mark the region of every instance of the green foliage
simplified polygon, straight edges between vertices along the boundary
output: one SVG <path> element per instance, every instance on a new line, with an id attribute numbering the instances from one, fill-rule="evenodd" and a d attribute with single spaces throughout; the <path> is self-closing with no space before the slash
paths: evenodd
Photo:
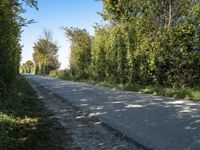
<path id="1" fill-rule="evenodd" d="M 43 103 L 41 101 L 36 95 L 31 86 L 27 82 L 24 78 L 18 77 L 12 87 L 9 95 L 0 101 L 0 150 L 23 149 L 35 149 L 39 150 L 48 149 L 63 149 L 60 135 L 63 131 L 59 124 L 51 117 L 52 115 L 44 109 Z"/>
<path id="2" fill-rule="evenodd" d="M 69 78 L 81 81 L 89 81 L 90 83 L 113 87 L 118 87 L 121 89 L 127 89 L 161 95 L 193 99 L 200 99 L 199 95 L 200 79 L 200 14 L 200 0 L 193 1 L 187 0 L 102 0 L 104 8 L 100 15 L 107 21 L 107 25 L 103 26 L 97 24 L 95 27 L 95 35 L 91 38 L 86 31 L 75 28 L 65 28 L 67 36 L 71 41 L 70 74 L 66 74 Z M 56 72 L 56 76 L 63 76 Z"/>
<path id="3" fill-rule="evenodd" d="M 108 33 L 107 29 L 101 28 L 96 27 L 96 33 L 94 38 L 93 38 L 91 54 L 92 55 L 91 62 L 91 68 L 90 73 L 91 71 L 92 77 L 96 80 L 104 80 L 108 74 L 109 73 L 107 69 L 108 69 L 108 61 L 106 57 L 107 57 L 107 53 L 109 49 L 107 41 L 109 41 L 109 31 Z"/>
<path id="4" fill-rule="evenodd" d="M 20 66 L 20 73 L 34 73 L 34 69 L 35 67 L 33 62 L 29 60 L 27 61 Z"/>
<path id="5" fill-rule="evenodd" d="M 4 95 L 4 93 L 6 93 L 8 86 L 9 86 L 15 81 L 16 77 L 17 73 L 18 74 L 21 50 L 21 46 L 19 42 L 20 38 L 21 30 L 22 26 L 23 26 L 30 22 L 26 20 L 20 15 L 24 12 L 24 10 L 22 6 L 23 5 L 22 1 L 18 0 L 1 0 L 0 3 L 0 86 L 1 84 L 0 91 L 0 97 Z M 23 0 L 23 2 L 25 2 L 32 7 L 36 7 L 38 1 L 34 0 Z"/>
<path id="6" fill-rule="evenodd" d="M 71 71 L 66 69 L 64 70 L 57 70 L 49 71 L 51 72 L 47 75 L 50 77 L 51 77 L 63 80 L 72 80 L 73 78 L 72 76 L 71 78 L 70 72 Z"/>
<path id="7" fill-rule="evenodd" d="M 72 41 L 70 63 L 70 78 L 81 80 L 86 80 L 88 79 L 100 83 L 107 83 L 123 85 L 140 85 L 135 88 L 146 87 L 148 89 L 142 88 L 144 92 L 156 92 L 162 95 L 179 95 L 179 97 L 194 97 L 196 96 L 191 96 L 192 90 L 187 88 L 199 88 L 200 84 L 200 23 L 200 1 L 180 0 L 146 0 L 142 1 L 138 0 L 102 0 L 104 7 L 101 14 L 108 23 L 104 26 L 98 25 L 95 26 L 95 35 L 91 38 L 86 31 L 75 28 L 65 30 L 68 37 Z M 151 86 L 155 84 L 155 88 Z M 162 87 L 170 87 L 166 88 L 162 89 Z M 161 88 L 161 90 L 156 89 Z"/>
<path id="8" fill-rule="evenodd" d="M 62 28 L 65 30 L 66 34 L 66 36 L 70 39 L 71 43 L 71 48 L 70 65 L 70 69 L 71 73 L 76 79 L 85 78 L 89 78 L 89 68 L 91 60 L 91 36 L 88 34 L 86 30 L 84 30 L 76 28 L 70 28 L 72 29 L 66 28 Z"/>
<path id="9" fill-rule="evenodd" d="M 128 21 L 134 18 L 137 14 L 139 10 L 138 9 L 138 5 L 144 3 L 139 1 L 141 0 L 102 0 L 104 5 L 104 9 L 102 13 L 102 16 L 107 20 L 111 20 L 115 22 L 121 22 Z"/>
<path id="10" fill-rule="evenodd" d="M 33 58 L 34 62 L 36 66 L 35 67 L 35 74 L 45 75 L 49 73 L 49 71 L 58 69 L 60 67 L 60 63 L 58 61 L 58 57 L 57 53 L 59 48 L 58 47 L 55 42 L 53 42 L 52 38 L 52 34 L 48 31 L 44 30 L 44 38 L 40 38 L 36 44 L 35 42 L 33 49 L 34 49 Z"/>
<path id="11" fill-rule="evenodd" d="M 200 20 L 200 1 L 176 0 L 163 0 L 159 2 L 152 0 L 138 1 L 140 0 L 103 0 L 104 8 L 102 15 L 106 20 L 110 21 L 106 27 L 97 26 L 95 35 L 93 39 L 91 53 L 92 57 L 90 75 L 91 75 L 91 79 L 103 81 L 111 81 L 115 83 L 135 83 L 143 85 L 156 84 L 175 87 L 198 87 L 200 82 L 200 73 L 199 69 L 200 65 L 200 55 L 199 51 L 200 47 L 199 43 L 200 39 L 200 28 L 199 24 Z"/>

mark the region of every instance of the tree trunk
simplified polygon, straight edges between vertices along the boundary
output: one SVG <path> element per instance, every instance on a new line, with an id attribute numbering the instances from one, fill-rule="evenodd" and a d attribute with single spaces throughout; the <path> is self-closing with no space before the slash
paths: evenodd
<path id="1" fill-rule="evenodd" d="M 168 17 L 168 22 L 167 31 L 169 31 L 171 26 L 172 18 L 172 0 L 167 1 L 169 2 L 168 6 L 169 4 Z"/>

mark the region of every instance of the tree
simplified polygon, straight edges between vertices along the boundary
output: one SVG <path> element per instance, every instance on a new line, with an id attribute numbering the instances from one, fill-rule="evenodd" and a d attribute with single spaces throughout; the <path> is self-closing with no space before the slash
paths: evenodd
<path id="1" fill-rule="evenodd" d="M 70 71 L 73 76 L 77 79 L 84 78 L 86 79 L 89 78 L 89 70 L 91 59 L 91 41 L 92 43 L 91 37 L 85 29 L 71 28 L 62 28 L 64 29 L 67 36 L 67 38 L 69 38 L 72 44 L 71 45 L 70 65 Z"/>
<path id="2" fill-rule="evenodd" d="M 199 69 L 200 63 L 199 42 L 200 38 L 199 34 L 200 28 L 200 15 L 199 11 L 200 1 L 181 0 L 146 0 L 142 1 L 138 0 L 103 0 L 104 8 L 101 14 L 105 20 L 109 21 L 108 26 L 99 29 L 95 34 L 94 39 L 92 42 L 92 70 L 91 75 L 93 75 L 95 80 L 97 79 L 104 80 L 110 78 L 109 81 L 120 83 L 137 83 L 145 85 L 150 84 L 158 84 L 175 87 L 190 86 L 190 87 L 199 86 L 200 73 Z"/>
<path id="3" fill-rule="evenodd" d="M 33 49 L 34 49 L 33 58 L 34 62 L 36 66 L 35 67 L 36 70 L 35 71 L 36 74 L 44 74 L 44 75 L 49 73 L 49 71 L 58 69 L 60 67 L 60 63 L 58 61 L 58 57 L 57 53 L 59 48 L 53 40 L 51 32 L 44 30 L 44 37 L 40 38 L 36 44 L 35 42 Z"/>
<path id="4" fill-rule="evenodd" d="M 38 8 L 37 7 L 37 1 L 35 0 L 1 0 L 0 3 L 0 86 L 0 98 L 5 92 L 5 90 L 10 88 L 9 87 L 15 80 L 19 70 L 20 56 L 21 53 L 20 36 L 22 32 L 21 30 L 23 26 L 24 26 L 31 22 L 32 21 L 28 21 L 21 16 L 21 14 L 25 12 L 23 8 L 23 3 L 21 2 L 26 2 L 29 6 Z"/>
<path id="5" fill-rule="evenodd" d="M 27 61 L 20 66 L 20 73 L 33 73 L 35 65 L 34 64 L 31 60 L 29 60 Z"/>
<path id="6" fill-rule="evenodd" d="M 95 35 L 91 38 L 85 30 L 81 30 L 76 28 L 65 29 L 67 36 L 72 42 L 71 47 L 70 70 L 75 79 L 87 79 L 89 77 L 95 80 L 119 83 L 140 84 L 144 85 L 155 84 L 174 87 L 186 87 L 184 86 L 196 87 L 200 87 L 200 73 L 199 69 L 200 65 L 200 35 L 200 15 L 199 11 L 200 5 L 200 0 L 115 0 L 102 0 L 104 6 L 101 15 L 107 21 L 107 25 L 103 26 L 95 25 Z"/>

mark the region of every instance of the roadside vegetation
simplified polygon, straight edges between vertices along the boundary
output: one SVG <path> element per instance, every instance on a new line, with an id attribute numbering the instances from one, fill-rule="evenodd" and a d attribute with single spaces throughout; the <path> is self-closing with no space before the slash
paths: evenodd
<path id="1" fill-rule="evenodd" d="M 67 37 L 71 42 L 70 70 L 66 71 L 56 71 L 50 72 L 50 76 L 58 78 L 79 81 L 83 81 L 100 85 L 136 91 L 158 95 L 170 96 L 180 98 L 200 100 L 200 31 L 200 12 L 199 14 L 200 5 L 200 1 L 176 0 L 161 0 L 163 1 L 147 0 L 143 1 L 137 0 L 122 0 L 118 1 L 102 0 L 103 4 L 103 11 L 100 13 L 107 23 L 103 25 L 97 23 L 95 27 L 95 35 L 91 36 L 86 30 L 75 28 L 63 28 Z"/>
<path id="2" fill-rule="evenodd" d="M 61 137 L 63 132 L 63 128 L 58 124 L 56 120 L 51 118 L 52 114 L 46 111 L 40 99 L 36 95 L 32 88 L 23 77 L 19 76 L 13 84 L 11 89 L 7 98 L 1 99 L 0 104 L 0 150 L 15 149 L 25 149 L 23 150 L 32 149 L 42 150 L 45 149 L 63 149 L 62 144 L 62 139 Z"/>
<path id="3" fill-rule="evenodd" d="M 134 0 L 102 0 L 103 8 L 101 14 L 107 23 L 94 25 L 95 33 L 92 37 L 85 29 L 64 27 L 62 28 L 71 44 L 70 69 L 66 70 L 58 70 L 60 65 L 57 54 L 59 49 L 50 32 L 45 30 L 42 37 L 33 45 L 33 62 L 28 61 L 20 66 L 21 54 L 22 47 L 20 43 L 22 28 L 33 22 L 22 17 L 22 14 L 26 12 L 23 7 L 25 4 L 37 9 L 37 0 L 1 0 L 0 3 L 0 149 L 61 149 L 61 146 L 58 134 L 61 130 L 59 125 L 51 118 L 49 113 L 45 111 L 42 104 L 26 81 L 18 75 L 20 70 L 21 73 L 33 73 L 41 75 L 47 75 L 61 79 L 79 81 L 116 88 L 141 92 L 187 99 L 200 100 L 200 10 L 200 0 Z"/>
<path id="4" fill-rule="evenodd" d="M 176 98 L 181 98 L 200 101 L 200 0 L 100 0 L 103 4 L 103 10 L 99 13 L 106 22 L 94 25 L 94 35 L 90 35 L 88 31 L 74 27 L 66 27 L 63 25 L 62 29 L 71 45 L 70 65 L 68 70 L 58 70 L 60 66 L 57 53 L 59 49 L 50 32 L 45 30 L 42 37 L 37 40 L 33 47 L 33 62 L 28 61 L 19 68 L 21 50 L 20 39 L 22 31 L 22 27 L 32 22 L 27 20 L 20 15 L 24 13 L 23 4 L 24 2 L 37 9 L 37 0 L 0 0 L 0 7 L 0 44 L 1 48 L 0 53 L 1 57 L 0 62 L 0 149 L 4 150 L 9 149 L 62 149 L 62 137 L 63 129 L 52 116 L 49 112 L 45 111 L 43 104 L 37 97 L 28 83 L 22 78 L 18 76 L 19 70 L 23 73 L 33 73 L 39 75 L 46 75 L 60 79 L 78 81 L 114 88 L 134 91 L 156 95 L 169 96 Z"/>
<path id="5" fill-rule="evenodd" d="M 166 87 L 158 85 L 147 85 L 149 86 L 142 85 L 118 84 L 111 84 L 104 82 L 99 82 L 101 83 L 96 83 L 97 85 L 104 86 L 121 89 L 124 90 L 134 91 L 143 93 L 156 95 L 159 96 L 167 96 L 177 98 L 181 98 L 190 100 L 194 100 L 196 101 L 200 100 L 200 89 L 188 88 L 176 88 Z"/>
<path id="6" fill-rule="evenodd" d="M 33 73 L 41 75 L 46 75 L 57 78 L 67 80 L 82 81 L 99 85 L 122 89 L 154 94 L 194 100 L 200 100 L 200 26 L 200 15 L 199 11 L 200 5 L 200 1 L 176 0 L 164 0 L 160 1 L 150 0 L 141 1 L 139 0 L 122 0 L 118 1 L 102 0 L 103 4 L 102 17 L 107 21 L 103 25 L 97 23 L 94 27 L 95 33 L 92 37 L 85 29 L 81 29 L 74 27 L 62 27 L 65 33 L 67 38 L 71 43 L 71 47 L 70 64 L 69 69 L 61 70 L 57 70 L 60 64 L 57 59 L 58 46 L 52 39 L 52 34 L 48 31 L 44 31 L 44 36 L 37 41 L 33 47 L 34 51 L 33 55 L 34 69 L 29 61 L 22 65 L 20 69 L 22 73 Z"/>
<path id="7" fill-rule="evenodd" d="M 29 6 L 37 9 L 37 0 L 1 0 L 0 3 L 0 150 L 20 149 L 29 150 L 33 149 L 37 150 L 52 149 L 62 149 L 62 142 L 61 138 L 63 131 L 62 127 L 59 125 L 55 119 L 51 118 L 52 114 L 46 111 L 40 99 L 38 98 L 33 90 L 23 77 L 19 76 L 19 69 L 21 57 L 21 53 L 22 47 L 20 44 L 20 40 L 23 27 L 33 22 L 33 20 L 28 20 L 22 17 L 22 14 L 25 13 L 23 6 Z M 22 65 L 21 70 L 23 72 L 31 73 L 34 68 L 34 62 L 28 61 Z"/>
<path id="8" fill-rule="evenodd" d="M 133 91 L 142 93 L 151 94 L 159 96 L 165 96 L 177 98 L 182 98 L 188 100 L 200 101 L 200 90 L 199 88 L 181 87 L 182 88 L 175 87 L 177 88 L 163 86 L 159 85 L 146 85 L 136 84 L 124 83 L 126 84 L 120 83 L 115 83 L 108 81 L 104 81 L 86 80 L 83 79 L 79 80 L 73 78 L 73 76 L 70 76 L 70 74 L 69 70 L 55 70 L 57 71 L 52 71 L 47 75 L 50 77 L 62 80 L 68 80 L 82 82 L 105 87 L 114 88 L 118 89 L 123 90 Z"/>

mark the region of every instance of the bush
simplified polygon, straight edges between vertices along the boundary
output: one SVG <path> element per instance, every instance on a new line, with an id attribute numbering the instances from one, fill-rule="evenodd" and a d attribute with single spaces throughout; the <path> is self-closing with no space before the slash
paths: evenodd
<path id="1" fill-rule="evenodd" d="M 64 80 L 72 80 L 72 78 L 68 69 L 63 69 L 65 70 L 56 70 L 50 71 L 49 75 L 47 76 L 51 77 Z"/>

